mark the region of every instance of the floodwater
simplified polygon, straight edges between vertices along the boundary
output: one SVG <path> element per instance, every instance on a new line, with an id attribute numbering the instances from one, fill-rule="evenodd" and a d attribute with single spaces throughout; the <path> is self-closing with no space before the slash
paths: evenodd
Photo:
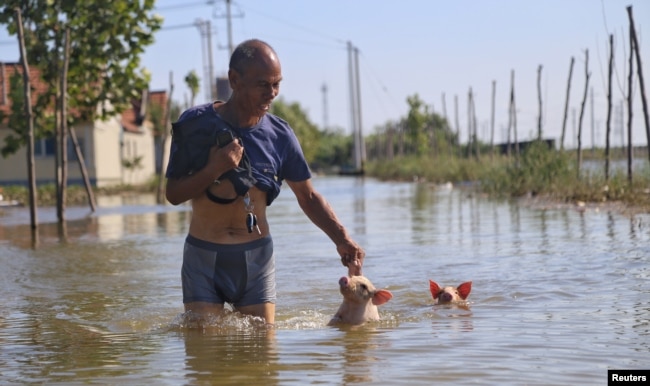
<path id="1" fill-rule="evenodd" d="M 96 214 L 85 208 L 68 208 L 66 228 L 55 227 L 52 209 L 41 209 L 38 245 L 32 245 L 26 208 L 4 208 L 0 213 L 0 384 L 231 385 L 379 384 L 398 385 L 607 385 L 607 369 L 649 369 L 650 361 L 650 215 L 627 217 L 594 209 L 536 210 L 507 201 L 493 201 L 464 191 L 413 183 L 380 182 L 369 178 L 317 177 L 314 182 L 367 253 L 363 272 L 377 286 L 392 291 L 394 299 L 378 308 L 383 320 L 356 329 L 326 326 L 341 301 L 337 281 L 345 272 L 331 242 L 301 212 L 288 188 L 269 209 L 276 253 L 278 299 L 276 329 L 264 329 L 260 320 L 231 313 L 202 329 L 182 314 L 180 274 L 182 248 L 190 214 L 187 206 L 155 205 L 152 197 L 101 198 Z M 430 278 L 445 286 L 474 281 L 468 309 L 434 305 L 427 286 Z"/>

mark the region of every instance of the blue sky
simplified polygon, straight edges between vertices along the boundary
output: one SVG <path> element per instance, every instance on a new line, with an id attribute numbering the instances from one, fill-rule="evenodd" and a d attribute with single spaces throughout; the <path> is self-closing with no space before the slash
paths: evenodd
<path id="1" fill-rule="evenodd" d="M 629 54 L 627 5 L 632 5 L 644 68 L 646 95 L 650 96 L 650 0 L 405 0 L 400 2 L 369 0 L 231 0 L 233 44 L 249 38 L 260 38 L 274 46 L 282 62 L 284 79 L 279 92 L 286 101 L 300 103 L 314 123 L 348 130 L 351 120 L 349 103 L 347 41 L 360 49 L 362 120 L 364 134 L 373 133 L 376 127 L 404 116 L 407 111 L 406 97 L 417 94 L 438 113 L 443 114 L 443 92 L 445 96 L 447 116 L 454 123 L 454 98 L 457 97 L 461 139 L 467 140 L 467 97 L 469 89 L 473 90 L 480 138 L 489 142 L 492 84 L 496 80 L 495 141 L 504 141 L 507 124 L 511 69 L 515 71 L 518 133 L 520 139 L 532 138 L 537 132 L 537 67 L 542 64 L 543 129 L 545 138 L 560 138 L 570 60 L 575 57 L 565 146 L 573 147 L 585 82 L 585 50 L 589 49 L 590 90 L 593 86 L 595 142 L 602 147 L 605 135 L 608 55 L 608 35 L 614 34 L 616 71 L 613 98 L 617 114 L 627 88 L 625 71 Z M 206 57 L 198 27 L 191 25 L 198 19 L 210 21 L 212 29 L 213 74 L 217 77 L 227 72 L 228 45 L 225 1 L 158 0 L 157 11 L 165 20 L 162 30 L 157 33 L 155 44 L 148 48 L 142 63 L 152 74 L 152 90 L 168 89 L 170 72 L 174 79 L 174 99 L 182 103 L 190 97 L 183 80 L 185 75 L 194 69 L 204 81 Z M 633 143 L 646 143 L 639 90 L 635 88 Z M 0 61 L 10 62 L 18 59 L 17 46 L 8 42 L 15 39 L 2 31 L 0 35 Z M 583 123 L 583 146 L 591 147 L 591 110 L 589 100 Z M 612 145 L 620 145 L 620 113 L 612 119 Z M 202 87 L 196 103 L 207 101 L 207 94 Z M 322 87 L 325 83 L 328 89 L 326 111 Z"/>

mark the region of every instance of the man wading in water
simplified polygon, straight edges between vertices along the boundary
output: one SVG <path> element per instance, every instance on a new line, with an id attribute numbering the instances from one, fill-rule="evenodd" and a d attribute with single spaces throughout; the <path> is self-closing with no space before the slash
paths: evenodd
<path id="1" fill-rule="evenodd" d="M 265 209 L 278 196 L 283 179 L 294 193 L 302 210 L 333 242 L 349 275 L 360 275 L 365 253 L 351 238 L 326 200 L 313 187 L 309 168 L 294 132 L 287 122 L 267 112 L 273 100 L 277 95 L 282 78 L 280 62 L 274 50 L 265 42 L 255 39 L 242 42 L 232 53 L 228 73 L 232 94 L 228 101 L 204 104 L 185 110 L 173 127 L 173 138 L 167 173 L 166 197 L 174 206 L 191 199 L 192 213 L 189 232 L 184 245 L 182 272 L 183 301 L 186 310 L 204 316 L 221 314 L 225 303 L 230 303 L 236 311 L 249 315 L 263 317 L 268 324 L 274 324 L 276 294 L 273 244 Z"/>

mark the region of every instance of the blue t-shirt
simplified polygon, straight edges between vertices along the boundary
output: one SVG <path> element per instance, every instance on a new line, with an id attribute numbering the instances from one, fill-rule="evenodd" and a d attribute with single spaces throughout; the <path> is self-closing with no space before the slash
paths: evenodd
<path id="1" fill-rule="evenodd" d="M 233 128 L 217 114 L 213 107 L 213 103 L 208 103 L 190 108 L 183 112 L 174 126 L 174 130 L 195 129 L 204 132 L 215 132 L 228 127 L 240 139 L 251 166 L 252 176 L 256 180 L 255 185 L 261 190 L 267 192 L 267 205 L 270 205 L 279 193 L 283 180 L 296 181 L 303 181 L 311 178 L 311 173 L 298 140 L 293 130 L 286 121 L 270 113 L 265 114 L 254 127 L 246 128 Z M 172 141 L 169 164 L 166 173 L 168 179 L 173 172 L 175 165 L 174 161 L 179 145 L 176 141 Z"/>

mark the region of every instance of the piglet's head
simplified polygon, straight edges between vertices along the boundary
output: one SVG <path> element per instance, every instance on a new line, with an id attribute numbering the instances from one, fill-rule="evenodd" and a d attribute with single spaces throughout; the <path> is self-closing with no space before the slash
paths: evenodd
<path id="1" fill-rule="evenodd" d="M 340 291 L 344 298 L 346 300 L 353 303 L 366 303 L 370 301 L 375 305 L 381 305 L 389 301 L 393 296 L 390 291 L 383 289 L 376 289 L 369 279 L 363 276 L 356 276 L 348 277 L 344 276 L 339 279 Z"/>
<path id="2" fill-rule="evenodd" d="M 471 291 L 472 281 L 465 282 L 461 284 L 457 287 L 450 286 L 444 287 L 440 287 L 436 282 L 429 280 L 430 287 L 430 291 L 433 298 L 440 304 L 463 302 L 467 299 Z"/>

